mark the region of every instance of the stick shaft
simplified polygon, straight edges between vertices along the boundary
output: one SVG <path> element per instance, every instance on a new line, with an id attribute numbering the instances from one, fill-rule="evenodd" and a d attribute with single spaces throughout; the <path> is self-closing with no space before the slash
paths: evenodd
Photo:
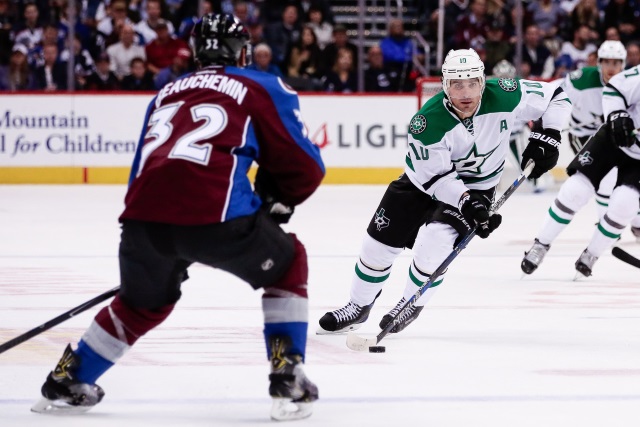
<path id="1" fill-rule="evenodd" d="M 52 319 L 1 345 L 0 346 L 0 354 L 34 337 L 71 318 L 114 296 L 119 291 L 120 287 L 118 286 L 62 314 Z"/>

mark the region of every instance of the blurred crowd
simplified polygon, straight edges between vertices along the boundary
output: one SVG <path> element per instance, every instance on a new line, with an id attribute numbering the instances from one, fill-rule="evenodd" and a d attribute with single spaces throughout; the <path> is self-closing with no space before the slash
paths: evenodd
<path id="1" fill-rule="evenodd" d="M 188 41 L 191 30 L 198 18 L 200 2 L 195 0 L 77 0 L 69 15 L 69 0 L 0 0 L 0 91 L 38 90 L 43 91 L 66 90 L 70 81 L 76 90 L 156 90 L 195 67 Z M 202 11 L 232 13 L 245 23 L 251 35 L 253 68 L 280 76 L 297 90 L 349 93 L 358 91 L 358 48 L 348 29 L 334 20 L 331 0 L 203 0 Z M 640 63 L 640 4 L 633 0 L 543 0 L 524 2 L 522 63 L 517 75 L 527 78 L 557 79 L 572 70 L 596 63 L 597 46 L 604 40 L 621 40 L 628 49 L 627 67 Z M 415 90 L 415 81 L 426 69 L 419 65 L 434 60 L 435 49 L 425 52 L 411 34 L 418 31 L 433 47 L 437 44 L 438 0 L 407 0 L 409 15 L 388 21 L 384 38 L 366 44 L 363 88 L 369 92 L 409 92 Z M 444 35 L 445 52 L 452 48 L 474 48 L 485 62 L 487 73 L 501 60 L 515 62 L 516 22 L 515 0 L 446 0 Z M 68 77 L 68 62 L 72 55 L 75 66 L 72 78 Z M 73 42 L 67 43 L 71 31 Z"/>

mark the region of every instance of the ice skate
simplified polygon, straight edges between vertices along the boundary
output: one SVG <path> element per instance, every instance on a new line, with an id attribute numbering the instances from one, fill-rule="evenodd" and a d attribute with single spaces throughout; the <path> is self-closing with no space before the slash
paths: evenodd
<path id="1" fill-rule="evenodd" d="M 631 232 L 635 238 L 638 243 L 640 243 L 640 227 L 637 227 L 631 226 Z"/>
<path id="2" fill-rule="evenodd" d="M 89 384 L 83 383 L 75 379 L 75 369 L 80 365 L 80 359 L 72 350 L 69 344 L 65 350 L 62 357 L 55 368 L 48 376 L 41 389 L 43 398 L 30 409 L 34 412 L 43 413 L 79 413 L 86 412 L 100 402 L 105 394 L 102 388 L 95 384 Z"/>
<path id="3" fill-rule="evenodd" d="M 574 280 L 579 278 L 581 276 L 588 277 L 592 275 L 592 269 L 594 265 L 598 258 L 588 252 L 586 248 L 582 253 L 577 261 L 576 260 L 575 267 L 577 272 L 576 276 Z"/>
<path id="4" fill-rule="evenodd" d="M 533 245 L 529 251 L 524 253 L 525 255 L 521 263 L 521 267 L 522 271 L 526 274 L 530 274 L 534 272 L 542 262 L 544 258 L 550 247 L 551 246 L 540 243 L 538 239 L 535 239 Z"/>
<path id="5" fill-rule="evenodd" d="M 370 312 L 376 300 L 381 293 L 381 290 L 376 296 L 371 304 L 363 306 L 356 304 L 351 301 L 344 307 L 334 311 L 326 313 L 319 321 L 320 328 L 315 332 L 320 335 L 327 334 L 341 333 L 359 329 L 368 318 Z"/>
<path id="6" fill-rule="evenodd" d="M 402 315 L 399 320 L 401 321 L 388 332 L 393 333 L 397 333 L 405 329 L 410 324 L 417 319 L 424 306 L 419 306 L 411 305 Z M 380 329 L 385 329 L 390 322 L 393 321 L 406 303 L 406 299 L 403 297 L 391 311 L 385 315 L 384 315 L 379 324 Z"/>
<path id="7" fill-rule="evenodd" d="M 306 377 L 303 371 L 302 356 L 288 353 L 291 347 L 291 343 L 289 337 L 275 336 L 270 338 L 271 354 L 270 358 L 271 368 L 269 393 L 273 400 L 271 412 L 271 419 L 278 421 L 297 420 L 311 416 L 313 402 L 319 398 L 317 386 Z"/>

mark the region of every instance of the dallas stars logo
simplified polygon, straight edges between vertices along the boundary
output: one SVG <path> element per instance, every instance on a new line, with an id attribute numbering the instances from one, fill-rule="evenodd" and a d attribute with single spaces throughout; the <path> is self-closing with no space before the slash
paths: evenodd
<path id="1" fill-rule="evenodd" d="M 421 133 L 426 129 L 427 125 L 427 118 L 420 114 L 415 116 L 410 123 L 409 128 L 410 132 L 413 134 L 417 134 Z"/>
<path id="2" fill-rule="evenodd" d="M 385 228 L 389 226 L 390 222 L 389 218 L 385 217 L 384 214 L 385 211 L 382 207 L 376 214 L 375 218 L 374 219 L 374 223 L 376 226 L 378 231 L 381 231 L 382 228 Z"/>
<path id="3" fill-rule="evenodd" d="M 516 90 L 518 86 L 517 81 L 511 78 L 502 78 L 498 80 L 499 87 L 500 86 L 504 91 L 508 92 L 512 92 Z"/>
<path id="4" fill-rule="evenodd" d="M 485 162 L 487 158 L 489 158 L 498 147 L 485 154 L 479 154 L 475 142 L 472 148 L 466 157 L 457 160 L 453 160 L 454 165 L 455 164 L 457 172 L 481 173 L 481 167 Z"/>
<path id="5" fill-rule="evenodd" d="M 583 166 L 589 165 L 593 162 L 593 158 L 590 156 L 590 152 L 586 150 L 586 152 L 579 154 L 578 159 L 579 163 Z"/>

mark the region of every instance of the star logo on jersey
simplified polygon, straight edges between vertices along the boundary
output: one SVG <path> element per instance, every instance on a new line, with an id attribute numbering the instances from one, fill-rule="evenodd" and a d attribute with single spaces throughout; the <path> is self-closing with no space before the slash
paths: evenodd
<path id="1" fill-rule="evenodd" d="M 478 174 L 482 172 L 481 169 L 482 165 L 485 163 L 486 159 L 490 157 L 498 147 L 496 147 L 488 153 L 483 154 L 479 154 L 475 142 L 472 148 L 466 157 L 456 160 L 452 160 L 455 165 L 457 172 L 468 172 Z"/>
<path id="2" fill-rule="evenodd" d="M 512 92 L 516 90 L 518 86 L 517 82 L 515 79 L 509 78 L 500 78 L 498 81 L 499 86 L 505 91 L 508 92 Z"/>
<path id="3" fill-rule="evenodd" d="M 381 231 L 381 229 L 388 227 L 390 223 L 390 219 L 388 218 L 384 215 L 385 209 L 381 208 L 376 214 L 375 218 L 374 219 L 374 223 L 376 226 L 378 231 Z"/>
<path id="4" fill-rule="evenodd" d="M 409 127 L 409 129 L 412 134 L 417 134 L 421 133 L 426 129 L 427 125 L 427 120 L 425 116 L 420 114 L 415 116 L 414 117 L 411 121 Z"/>
<path id="5" fill-rule="evenodd" d="M 586 151 L 583 153 L 579 154 L 578 158 L 578 162 L 583 166 L 589 165 L 593 163 L 593 159 L 590 155 L 590 151 Z"/>

